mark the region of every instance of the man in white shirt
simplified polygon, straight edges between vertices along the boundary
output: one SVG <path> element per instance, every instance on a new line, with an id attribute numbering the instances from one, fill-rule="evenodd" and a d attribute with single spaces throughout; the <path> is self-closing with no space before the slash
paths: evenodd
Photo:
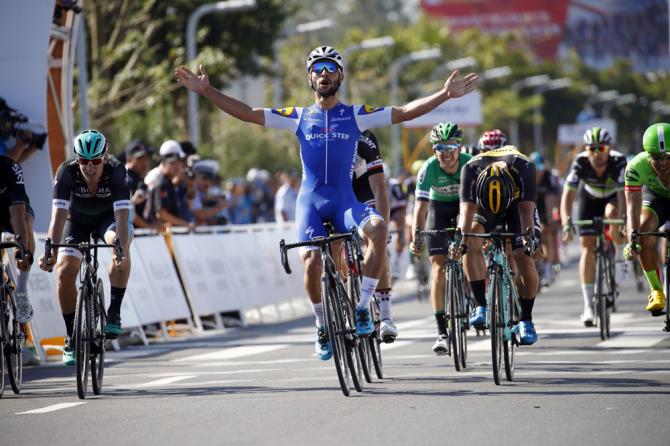
<path id="1" fill-rule="evenodd" d="M 295 209 L 299 186 L 299 176 L 297 171 L 293 169 L 290 169 L 281 173 L 282 185 L 277 191 L 275 195 L 275 221 L 280 222 L 295 221 Z"/>

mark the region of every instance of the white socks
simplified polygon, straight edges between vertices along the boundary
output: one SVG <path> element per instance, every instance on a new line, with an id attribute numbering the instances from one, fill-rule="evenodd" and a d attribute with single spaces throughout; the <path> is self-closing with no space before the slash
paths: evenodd
<path id="1" fill-rule="evenodd" d="M 391 288 L 387 288 L 389 289 L 377 290 L 375 294 L 379 302 L 380 320 L 391 319 Z"/>
<path id="2" fill-rule="evenodd" d="M 365 276 L 363 276 L 361 282 L 361 294 L 359 303 L 357 306 L 358 309 L 368 308 L 371 299 L 376 289 L 379 280 Z"/>
<path id="3" fill-rule="evenodd" d="M 581 286 L 583 295 L 584 303 L 584 308 L 591 307 L 594 293 L 594 284 L 583 284 Z"/>
<path id="4" fill-rule="evenodd" d="M 324 328 L 324 316 L 323 303 L 320 303 L 316 304 L 312 303 L 312 307 L 316 320 L 316 325 L 318 329 Z"/>

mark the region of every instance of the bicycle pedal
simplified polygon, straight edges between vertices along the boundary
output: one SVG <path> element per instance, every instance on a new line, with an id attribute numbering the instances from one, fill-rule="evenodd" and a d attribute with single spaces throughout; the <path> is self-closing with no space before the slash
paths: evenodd
<path id="1" fill-rule="evenodd" d="M 393 343 L 395 341 L 396 337 L 391 335 L 386 335 L 388 336 L 384 336 L 382 339 L 383 342 L 389 344 Z"/>

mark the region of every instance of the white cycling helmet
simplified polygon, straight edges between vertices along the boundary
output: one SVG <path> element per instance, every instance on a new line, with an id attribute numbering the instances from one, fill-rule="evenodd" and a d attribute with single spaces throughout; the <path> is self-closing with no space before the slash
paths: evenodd
<path id="1" fill-rule="evenodd" d="M 335 63 L 339 66 L 342 71 L 344 71 L 344 63 L 343 59 L 338 51 L 332 47 L 328 46 L 320 46 L 311 51 L 307 59 L 306 66 L 308 72 L 314 63 L 319 60 L 329 60 Z"/>

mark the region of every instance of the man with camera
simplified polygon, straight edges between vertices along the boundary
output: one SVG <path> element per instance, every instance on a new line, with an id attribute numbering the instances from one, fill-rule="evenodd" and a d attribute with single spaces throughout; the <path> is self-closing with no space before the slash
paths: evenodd
<path id="1" fill-rule="evenodd" d="M 28 128 L 30 126 L 34 127 L 39 125 L 30 120 L 24 115 L 9 106 L 4 99 L 0 98 L 0 154 L 12 159 L 16 162 L 20 163 L 27 159 L 34 151 L 42 149 L 46 140 L 47 134 L 33 131 Z"/>

